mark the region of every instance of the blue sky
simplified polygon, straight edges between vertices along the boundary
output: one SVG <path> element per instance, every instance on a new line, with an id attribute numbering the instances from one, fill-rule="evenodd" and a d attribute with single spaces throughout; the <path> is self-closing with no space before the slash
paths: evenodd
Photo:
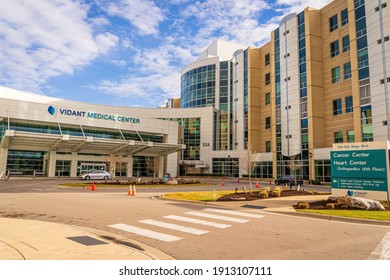
<path id="1" fill-rule="evenodd" d="M 307 6 L 318 8 L 325 6 L 331 0 L 202 0 L 159 0 L 0 0 L 0 85 L 26 91 L 75 101 L 120 106 L 151 108 L 163 105 L 168 98 L 180 96 L 180 74 L 183 67 L 195 61 L 200 53 L 217 38 L 249 46 L 260 46 L 269 41 L 272 30 L 276 29 L 281 19 L 287 14 L 301 11 Z"/>

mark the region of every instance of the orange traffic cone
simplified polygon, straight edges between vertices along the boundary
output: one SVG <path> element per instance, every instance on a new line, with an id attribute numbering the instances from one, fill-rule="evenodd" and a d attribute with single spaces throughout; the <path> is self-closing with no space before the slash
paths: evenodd
<path id="1" fill-rule="evenodd" d="M 224 180 L 222 180 L 221 185 L 222 186 L 224 186 L 225 185 Z"/>
<path id="2" fill-rule="evenodd" d="M 91 189 L 92 191 L 96 191 L 96 187 L 93 181 Z"/>
<path id="3" fill-rule="evenodd" d="M 134 196 L 136 196 L 136 186 L 134 183 L 132 194 Z"/>
<path id="4" fill-rule="evenodd" d="M 131 185 L 130 184 L 127 195 L 129 196 L 132 195 Z"/>
<path id="5" fill-rule="evenodd" d="M 257 181 L 256 184 L 256 188 L 259 188 L 259 185 Z"/>
<path id="6" fill-rule="evenodd" d="M 89 190 L 89 186 L 87 184 L 85 187 L 85 190 Z"/>

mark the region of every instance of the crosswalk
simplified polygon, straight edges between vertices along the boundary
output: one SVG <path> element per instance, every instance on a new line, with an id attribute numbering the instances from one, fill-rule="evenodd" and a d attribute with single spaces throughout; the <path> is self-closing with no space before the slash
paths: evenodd
<path id="1" fill-rule="evenodd" d="M 167 215 L 160 218 L 163 220 L 147 219 L 141 220 L 137 222 L 137 226 L 124 224 L 116 224 L 108 225 L 108 227 L 134 234 L 145 237 L 165 242 L 172 242 L 182 240 L 183 237 L 160 232 L 163 230 L 176 231 L 182 233 L 197 235 L 201 235 L 209 233 L 212 228 L 225 229 L 238 224 L 248 223 L 253 219 L 259 219 L 264 218 L 264 215 L 260 215 L 243 211 L 226 210 L 214 208 L 206 208 L 198 211 L 192 211 L 186 212 L 181 215 Z M 158 229 L 156 230 L 147 229 L 142 227 L 143 225 L 152 226 L 152 228 L 156 227 Z M 208 230 L 192 227 L 198 225 L 206 227 Z M 181 223 L 192 224 L 191 226 L 181 224 Z"/>

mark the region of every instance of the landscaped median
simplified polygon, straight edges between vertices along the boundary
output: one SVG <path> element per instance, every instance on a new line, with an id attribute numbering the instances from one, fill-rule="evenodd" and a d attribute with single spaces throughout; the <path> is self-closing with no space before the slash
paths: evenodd
<path id="1" fill-rule="evenodd" d="M 390 221 L 390 204 L 387 202 L 380 202 L 386 209 L 382 211 L 363 210 L 345 207 L 341 207 L 338 209 L 331 208 L 329 201 L 323 200 L 325 201 L 317 201 L 308 203 L 306 202 L 300 202 L 303 204 L 307 204 L 308 207 L 312 206 L 312 209 L 300 209 L 294 205 L 294 207 L 297 212 L 323 215 L 360 219 L 376 220 L 385 221 Z M 264 188 L 262 190 L 258 190 L 251 192 L 237 192 L 230 190 L 203 191 L 195 192 L 179 192 L 166 194 L 162 197 L 173 199 L 193 201 L 203 202 L 224 201 L 232 201 L 236 200 L 239 201 L 241 197 L 245 200 L 263 200 L 269 198 L 263 196 Z M 275 199 L 288 196 L 307 197 L 311 195 L 322 195 L 327 193 L 321 193 L 309 191 L 296 191 L 283 189 L 279 194 L 269 191 L 269 195 Z"/>
<path id="2" fill-rule="evenodd" d="M 145 188 L 146 189 L 155 188 L 178 187 L 210 187 L 211 183 L 202 183 L 196 180 L 189 179 L 175 180 L 174 183 L 168 182 L 161 180 L 146 180 L 138 181 L 134 180 L 126 181 L 122 180 L 112 181 L 99 181 L 95 180 L 79 182 L 75 183 L 63 183 L 58 185 L 58 187 L 63 188 L 83 188 L 83 189 L 91 187 L 92 183 L 98 188 L 105 188 L 103 189 L 112 188 L 121 188 L 125 189 L 130 187 L 131 185 L 135 185 L 136 187 L 141 189 Z"/>
<path id="3" fill-rule="evenodd" d="M 378 201 L 356 197 L 342 196 L 335 197 L 330 196 L 327 200 L 316 201 L 307 203 L 308 202 L 299 202 L 293 206 L 297 212 L 330 216 L 344 217 L 348 218 L 363 219 L 387 221 L 390 221 L 390 203 L 387 201 Z"/>

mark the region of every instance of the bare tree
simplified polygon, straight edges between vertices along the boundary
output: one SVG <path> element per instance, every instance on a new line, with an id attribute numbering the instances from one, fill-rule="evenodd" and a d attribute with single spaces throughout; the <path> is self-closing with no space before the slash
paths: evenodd
<path id="1" fill-rule="evenodd" d="M 113 177 L 115 177 L 115 173 L 117 169 L 121 171 L 123 169 L 123 165 L 125 164 L 122 160 L 122 156 L 120 156 L 113 154 L 109 154 L 111 155 L 107 156 L 107 160 L 110 164 L 109 166 L 109 170 Z"/>
<path id="2" fill-rule="evenodd" d="M 302 163 L 300 159 L 295 155 L 293 156 L 291 156 L 287 163 L 288 163 L 287 166 L 293 173 L 294 178 L 294 182 L 296 182 L 296 174 L 298 170 L 302 167 Z"/>
<path id="3" fill-rule="evenodd" d="M 245 150 L 242 153 L 242 158 L 241 156 L 242 162 L 241 160 L 242 169 L 248 176 L 250 188 L 250 192 L 252 193 L 252 174 L 257 164 L 257 162 L 252 160 L 255 153 L 251 147 L 247 147 L 249 148 Z"/>
<path id="4" fill-rule="evenodd" d="M 152 171 L 153 173 L 153 179 L 157 178 L 156 177 L 156 170 L 158 169 L 159 161 L 158 157 L 149 157 L 147 161 L 147 169 L 148 167 L 149 171 Z"/>

